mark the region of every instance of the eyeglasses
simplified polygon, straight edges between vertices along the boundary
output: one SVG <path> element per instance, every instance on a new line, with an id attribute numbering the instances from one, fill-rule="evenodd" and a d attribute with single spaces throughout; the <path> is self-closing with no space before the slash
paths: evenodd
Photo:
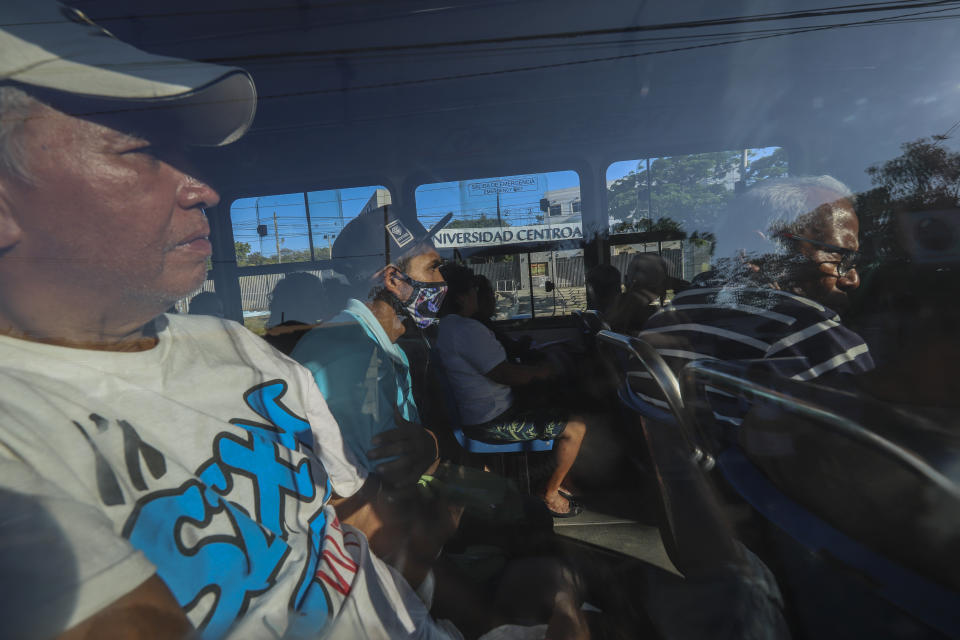
<path id="1" fill-rule="evenodd" d="M 779 232 L 776 236 L 783 238 L 799 242 L 806 242 L 825 249 L 829 252 L 839 254 L 842 258 L 838 261 L 827 261 L 819 262 L 816 264 L 830 264 L 835 265 L 837 277 L 841 278 L 856 267 L 860 259 L 861 254 L 857 251 L 841 247 L 805 237 L 800 236 L 787 232 Z"/>

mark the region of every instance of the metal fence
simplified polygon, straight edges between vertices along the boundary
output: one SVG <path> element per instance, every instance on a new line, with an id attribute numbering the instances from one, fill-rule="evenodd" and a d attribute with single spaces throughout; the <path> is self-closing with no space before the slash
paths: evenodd
<path id="1" fill-rule="evenodd" d="M 241 294 L 242 310 L 246 312 L 269 310 L 270 297 L 278 282 L 288 274 L 282 273 L 263 274 L 244 276 L 239 277 L 239 283 Z M 189 309 L 189 301 L 193 296 L 179 300 L 175 305 L 179 313 L 187 313 Z M 203 284 L 202 288 L 193 295 L 205 291 L 215 291 L 214 282 L 207 279 Z M 303 272 L 314 275 L 322 280 L 323 276 L 321 270 L 308 270 Z"/>
<path id="2" fill-rule="evenodd" d="M 287 274 L 278 273 L 243 276 L 239 278 L 242 302 L 242 310 L 246 312 L 265 311 L 269 309 L 270 297 L 277 284 Z M 514 260 L 509 262 L 493 262 L 468 265 L 475 274 L 486 276 L 498 291 L 517 290 L 521 281 L 520 260 Z M 709 261 L 709 247 L 688 246 L 686 257 L 682 249 L 666 248 L 661 253 L 667 263 L 669 275 L 679 278 L 684 278 L 684 260 L 698 265 Z M 558 287 L 585 287 L 585 277 L 583 256 L 556 258 L 556 273 L 552 279 Z M 638 253 L 625 253 L 611 256 L 611 264 L 617 268 L 622 275 L 626 274 L 630 261 Z M 182 313 L 188 312 L 190 296 L 175 303 L 177 310 Z M 215 291 L 214 282 L 206 279 L 200 291 Z M 305 272 L 323 279 L 322 273 L 319 269 Z M 694 270 L 688 264 L 688 271 Z M 700 272 L 701 267 L 692 273 Z"/>
<path id="3" fill-rule="evenodd" d="M 679 278 L 683 278 L 683 250 L 674 248 L 664 248 L 661 254 L 667 265 L 667 271 L 669 276 Z M 611 264 L 619 270 L 622 276 L 626 275 L 630 262 L 636 255 L 641 255 L 645 252 L 635 252 L 633 253 L 622 253 L 617 255 L 611 256 Z M 656 251 L 649 251 L 645 253 L 651 253 L 656 254 Z"/>
<path id="4" fill-rule="evenodd" d="M 468 265 L 475 275 L 484 275 L 496 287 L 498 282 L 509 281 L 520 282 L 520 265 L 519 260 L 514 260 L 509 262 L 494 262 Z"/>

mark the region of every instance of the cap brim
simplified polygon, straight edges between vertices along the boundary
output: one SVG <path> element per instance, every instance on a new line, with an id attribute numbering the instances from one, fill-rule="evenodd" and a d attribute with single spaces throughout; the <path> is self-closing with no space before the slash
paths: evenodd
<path id="1" fill-rule="evenodd" d="M 421 243 L 431 241 L 439 231 L 443 229 L 451 220 L 453 216 L 452 212 L 447 214 L 426 233 L 419 241 Z"/>
<path id="2" fill-rule="evenodd" d="M 89 102 L 98 101 L 97 107 L 107 111 L 149 111 L 159 109 L 176 114 L 176 120 L 184 129 L 181 133 L 189 144 L 212 146 L 227 144 L 242 136 L 252 123 L 256 106 L 256 91 L 251 77 L 241 69 L 149 54 L 116 39 L 94 24 L 71 19 L 70 9 L 64 9 L 55 3 L 32 0 L 4 0 L 0 13 L 0 79 L 71 95 Z"/>

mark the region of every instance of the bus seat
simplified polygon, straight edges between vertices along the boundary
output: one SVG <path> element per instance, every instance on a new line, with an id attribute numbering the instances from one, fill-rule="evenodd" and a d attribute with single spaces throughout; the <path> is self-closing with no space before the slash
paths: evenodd
<path id="1" fill-rule="evenodd" d="M 685 442 L 692 459 L 708 470 L 713 467 L 713 457 L 706 451 L 703 441 L 687 414 L 677 378 L 654 348 L 642 339 L 602 329 L 597 336 L 600 343 L 613 350 L 613 356 L 620 374 L 619 395 L 622 402 L 639 414 L 656 421 L 673 425 Z M 669 411 L 646 400 L 636 393 L 630 384 L 631 377 L 639 375 L 650 377 L 658 386 L 669 407 Z"/>
<path id="2" fill-rule="evenodd" d="M 813 617 L 832 618 L 819 585 L 843 583 L 851 575 L 859 577 L 850 584 L 864 591 L 862 612 L 883 610 L 869 601 L 877 598 L 908 614 L 897 624 L 910 624 L 911 618 L 953 638 L 960 635 L 960 489 L 957 462 L 960 458 L 960 438 L 903 411 L 876 400 L 814 384 L 775 377 L 756 365 L 700 360 L 684 369 L 684 394 L 697 421 L 716 421 L 705 395 L 707 386 L 746 399 L 752 407 L 740 426 L 716 425 L 712 428 L 732 430 L 717 463 L 726 481 L 763 519 L 785 535 L 790 544 L 780 544 L 781 566 L 794 567 L 791 580 L 803 581 L 819 571 L 820 577 L 807 582 L 815 593 L 805 593 L 803 583 L 794 588 L 802 602 L 797 605 Z M 864 625 L 875 624 L 866 613 L 860 619 Z M 814 558 L 800 569 L 799 558 Z M 856 618 L 851 607 L 847 618 Z"/>
<path id="3" fill-rule="evenodd" d="M 442 415 L 445 422 L 445 426 L 464 455 L 464 462 L 476 461 L 476 456 L 495 456 L 498 469 L 506 475 L 507 463 L 506 454 L 520 454 L 520 475 L 527 492 L 531 492 L 528 454 L 551 451 L 554 445 L 554 440 L 536 440 L 498 444 L 485 442 L 469 438 L 464 432 L 452 388 L 439 355 L 433 350 L 430 354 L 428 368 L 428 377 L 435 392 L 430 395 L 435 405 L 437 397 L 442 399 L 442 406 L 434 408 L 433 415 Z"/>

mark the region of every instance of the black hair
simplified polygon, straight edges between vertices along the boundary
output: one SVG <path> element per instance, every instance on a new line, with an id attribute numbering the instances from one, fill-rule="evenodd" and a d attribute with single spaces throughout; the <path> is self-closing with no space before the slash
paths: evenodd
<path id="1" fill-rule="evenodd" d="M 458 297 L 467 293 L 473 288 L 477 286 L 474 272 L 466 266 L 454 263 L 445 263 L 440 269 L 448 288 L 440 312 L 440 316 L 458 312 L 460 308 Z"/>

